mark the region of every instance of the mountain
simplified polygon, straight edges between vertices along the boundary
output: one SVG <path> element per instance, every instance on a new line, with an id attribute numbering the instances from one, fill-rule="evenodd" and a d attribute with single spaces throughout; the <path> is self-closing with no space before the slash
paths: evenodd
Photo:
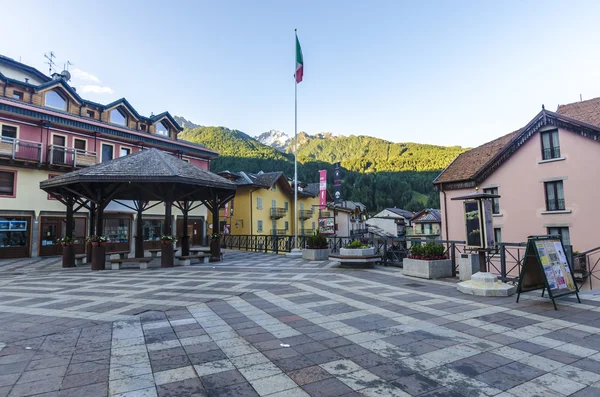
<path id="1" fill-rule="evenodd" d="M 285 152 L 290 142 L 290 137 L 284 132 L 277 130 L 271 130 L 258 135 L 256 138 L 259 142 L 263 144 L 274 148 L 282 152 Z"/>
<path id="2" fill-rule="evenodd" d="M 459 154 L 467 150 L 457 146 L 449 147 L 412 143 L 395 143 L 367 136 L 340 136 L 329 133 L 311 135 L 301 132 L 298 136 L 298 180 L 306 182 L 316 182 L 318 178 L 318 170 L 328 169 L 328 186 L 333 187 L 333 163 L 339 161 L 342 166 L 342 195 L 345 199 L 363 202 L 372 214 L 386 207 L 396 207 L 414 211 L 426 208 L 439 208 L 439 195 L 432 184 L 435 177 Z M 265 140 L 271 138 L 272 144 L 277 139 L 279 147 L 284 145 L 285 133 L 269 131 L 267 136 L 254 138 L 243 132 L 222 127 L 197 127 L 186 129 L 179 134 L 179 138 L 204 145 L 219 152 L 220 156 L 211 162 L 211 170 L 217 172 L 225 170 L 234 171 L 267 172 L 282 171 L 291 179 L 294 174 L 294 164 L 291 150 L 293 139 L 289 140 L 284 152 L 260 142 L 258 138 Z"/>
<path id="3" fill-rule="evenodd" d="M 181 127 L 186 128 L 193 128 L 202 127 L 188 120 L 183 117 L 179 116 L 173 116 L 175 120 Z"/>

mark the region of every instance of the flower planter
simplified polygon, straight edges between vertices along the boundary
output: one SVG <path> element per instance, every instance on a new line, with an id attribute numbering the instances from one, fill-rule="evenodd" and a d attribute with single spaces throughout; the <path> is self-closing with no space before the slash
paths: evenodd
<path id="1" fill-rule="evenodd" d="M 339 254 L 342 256 L 370 256 L 375 255 L 375 249 L 374 247 L 370 247 L 368 248 L 340 248 L 340 250 Z"/>
<path id="2" fill-rule="evenodd" d="M 430 279 L 449 277 L 452 277 L 452 260 L 448 259 L 434 260 L 426 260 L 405 258 L 403 261 L 403 275 L 409 276 Z"/>
<path id="3" fill-rule="evenodd" d="M 97 247 L 101 244 L 98 242 L 91 242 L 91 244 L 93 247 Z"/>
<path id="4" fill-rule="evenodd" d="M 315 261 L 324 261 L 328 259 L 329 253 L 329 249 L 327 248 L 306 248 L 302 249 L 302 257 L 304 260 Z"/>

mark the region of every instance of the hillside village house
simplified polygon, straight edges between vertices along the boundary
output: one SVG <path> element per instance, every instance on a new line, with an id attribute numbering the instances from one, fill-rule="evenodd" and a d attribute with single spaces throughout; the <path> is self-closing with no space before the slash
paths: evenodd
<path id="1" fill-rule="evenodd" d="M 367 220 L 367 224 L 370 226 L 374 226 L 381 229 L 393 237 L 401 237 L 405 235 L 407 231 L 406 228 L 410 225 L 410 220 L 414 214 L 413 212 L 397 208 L 386 208 Z"/>
<path id="2" fill-rule="evenodd" d="M 120 157 L 148 148 L 160 149 L 204 169 L 209 169 L 210 160 L 219 154 L 200 145 L 178 140 L 177 135 L 182 129 L 168 112 L 147 117 L 140 115 L 125 98 L 106 105 L 89 101 L 83 98 L 68 84 L 68 73 L 47 76 L 36 69 L 0 55 L 0 258 L 58 255 L 62 252 L 56 240 L 64 235 L 65 206 L 39 189 L 39 182 L 76 169 Z M 133 246 L 134 211 L 113 201 L 105 210 L 104 230 L 109 240 L 107 252 L 131 250 Z M 144 214 L 143 236 L 145 249 L 159 247 L 165 207 L 158 205 Z M 202 206 L 191 212 L 188 233 L 192 244 L 202 244 L 205 234 L 206 207 Z M 90 223 L 87 211 L 78 211 L 75 216 L 76 254 L 85 251 L 84 238 L 90 234 Z M 181 213 L 174 208 L 178 235 L 183 235 Z"/>
<path id="3" fill-rule="evenodd" d="M 406 233 L 407 237 L 435 239 L 441 239 L 441 228 L 442 222 L 441 217 L 441 211 L 438 209 L 427 208 L 429 209 L 424 209 L 416 213 L 410 218 Z"/>
<path id="4" fill-rule="evenodd" d="M 295 235 L 294 184 L 287 179 L 283 172 L 256 173 L 223 171 L 218 174 L 238 184 L 235 197 L 231 203 L 225 208 L 221 208 L 219 213 L 220 233 L 235 235 L 270 235 L 291 236 Z M 335 206 L 331 201 L 331 196 L 327 193 L 328 201 L 326 208 L 321 209 L 319 204 L 319 183 L 298 183 L 298 235 L 303 236 L 312 235 L 318 228 L 318 218 L 334 218 L 335 226 L 335 236 L 342 237 L 349 237 L 353 234 L 363 232 L 366 228 L 366 209 L 363 204 L 350 201 L 345 201 Z M 208 213 L 208 224 L 212 222 Z"/>
<path id="5" fill-rule="evenodd" d="M 495 193 L 502 197 L 493 201 L 493 223 L 496 242 L 524 242 L 529 235 L 560 234 L 565 244 L 572 244 L 573 250 L 584 251 L 600 246 L 600 238 L 597 232 L 600 221 L 598 206 L 600 195 L 592 175 L 600 169 L 600 98 L 559 106 L 556 113 L 543 109 L 528 124 L 518 130 L 459 155 L 433 182 L 439 188 L 442 216 L 442 235 L 444 239 L 465 240 L 465 226 L 462 203 L 451 198 L 474 192 L 476 188 L 484 192 Z"/>

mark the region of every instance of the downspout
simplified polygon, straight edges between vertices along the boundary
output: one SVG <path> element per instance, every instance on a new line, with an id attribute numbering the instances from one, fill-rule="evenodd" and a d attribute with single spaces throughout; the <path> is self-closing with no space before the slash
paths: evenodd
<path id="1" fill-rule="evenodd" d="M 250 190 L 250 234 L 252 237 L 253 233 L 253 198 L 252 193 L 260 188 L 255 188 L 257 189 Z"/>
<path id="2" fill-rule="evenodd" d="M 447 198 L 446 193 L 443 188 L 443 184 L 440 184 L 440 190 L 443 194 L 444 198 L 444 224 L 446 240 L 449 240 L 448 227 L 448 222 L 447 213 L 448 215 L 447 206 Z"/>

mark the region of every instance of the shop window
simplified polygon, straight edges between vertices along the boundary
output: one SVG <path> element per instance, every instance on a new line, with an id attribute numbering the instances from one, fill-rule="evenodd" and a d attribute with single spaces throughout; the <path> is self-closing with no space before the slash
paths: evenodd
<path id="1" fill-rule="evenodd" d="M 65 98 L 60 94 L 56 91 L 48 91 L 45 95 L 45 106 L 61 110 L 67 110 L 67 102 Z"/>
<path id="2" fill-rule="evenodd" d="M 15 99 L 23 101 L 24 96 L 23 92 L 15 91 L 13 91 L 12 98 Z"/>
<path id="3" fill-rule="evenodd" d="M 500 214 L 499 205 L 499 198 L 493 198 L 492 200 L 491 198 L 492 204 L 492 213 L 495 214 Z M 498 188 L 490 188 L 488 189 L 483 189 L 484 193 L 498 195 Z"/>
<path id="4" fill-rule="evenodd" d="M 30 219 L 21 217 L 0 217 L 0 248 L 29 247 L 29 233 Z"/>
<path id="5" fill-rule="evenodd" d="M 15 126 L 6 125 L 2 125 L 1 134 L 2 138 L 9 138 L 12 143 L 12 139 L 17 139 L 18 137 L 18 128 Z"/>
<path id="6" fill-rule="evenodd" d="M 567 227 L 549 227 L 547 230 L 549 235 L 560 235 L 563 243 L 563 245 L 571 245 L 569 228 Z"/>
<path id="7" fill-rule="evenodd" d="M 563 181 L 556 181 L 552 182 L 545 182 L 546 203 L 546 207 L 547 211 L 556 211 L 565 210 L 565 203 L 564 196 Z"/>
<path id="8" fill-rule="evenodd" d="M 142 230 L 142 234 L 145 241 L 159 241 L 162 234 L 164 220 L 143 220 Z"/>
<path id="9" fill-rule="evenodd" d="M 115 243 L 129 243 L 129 237 L 130 223 L 129 219 L 123 218 L 110 218 L 104 220 L 104 235 L 108 238 L 110 242 Z"/>
<path id="10" fill-rule="evenodd" d="M 0 171 L 0 197 L 16 197 L 16 171 Z"/>
<path id="11" fill-rule="evenodd" d="M 169 136 L 169 130 L 167 126 L 161 121 L 156 124 L 156 134 L 159 135 L 165 136 Z"/>

